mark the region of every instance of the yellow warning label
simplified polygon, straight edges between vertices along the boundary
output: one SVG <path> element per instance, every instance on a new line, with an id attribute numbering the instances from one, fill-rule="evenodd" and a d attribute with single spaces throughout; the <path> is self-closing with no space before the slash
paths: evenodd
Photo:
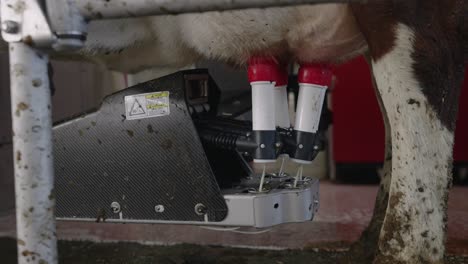
<path id="1" fill-rule="evenodd" d="M 158 92 L 160 93 L 149 94 L 145 96 L 147 100 L 148 99 L 155 99 L 160 98 L 167 97 L 169 96 L 169 92 Z"/>
<path id="2" fill-rule="evenodd" d="M 170 114 L 170 104 L 169 97 L 170 93 L 167 91 L 163 91 L 161 92 L 156 92 L 150 93 L 125 96 L 124 101 L 125 99 L 126 116 L 127 120 L 132 120 L 146 118 L 154 117 L 165 116 Z"/>
<path id="3" fill-rule="evenodd" d="M 169 106 L 166 104 L 149 104 L 145 107 L 148 109 L 155 109 L 166 108 Z"/>

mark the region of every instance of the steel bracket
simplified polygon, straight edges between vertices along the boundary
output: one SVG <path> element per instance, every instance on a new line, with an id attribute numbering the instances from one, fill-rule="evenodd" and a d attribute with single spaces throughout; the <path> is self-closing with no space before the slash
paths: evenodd
<path id="1" fill-rule="evenodd" d="M 0 0 L 1 14 L 2 36 L 5 41 L 10 43 L 15 42 L 23 42 L 29 45 L 41 48 L 46 48 L 51 46 L 56 40 L 56 38 L 52 32 L 44 11 L 39 2 L 35 0 Z"/>

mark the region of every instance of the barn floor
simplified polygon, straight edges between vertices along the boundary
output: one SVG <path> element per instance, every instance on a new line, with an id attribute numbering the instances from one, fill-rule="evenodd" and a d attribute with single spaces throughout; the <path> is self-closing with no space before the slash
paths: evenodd
<path id="1" fill-rule="evenodd" d="M 99 244 L 87 242 L 59 242 L 59 249 L 60 254 L 59 263 L 74 264 L 80 264 L 84 263 L 91 264 L 97 263 L 102 264 L 107 263 L 111 264 L 124 263 L 141 264 L 139 263 L 180 264 L 184 263 L 197 264 L 215 264 L 270 263 L 310 263 L 311 260 L 318 264 L 325 263 L 334 263 L 342 253 L 336 252 L 317 251 L 307 250 L 301 251 L 297 250 L 279 251 L 226 248 L 190 245 L 186 244 L 182 245 L 163 247 L 165 246 L 146 246 L 133 243 L 103 244 Z M 0 239 L 0 249 L 6 253 L 1 255 L 7 257 L 5 264 L 11 264 L 16 263 L 15 241 L 12 239 Z"/>
<path id="2" fill-rule="evenodd" d="M 277 250 L 263 250 L 232 248 L 184 244 L 172 246 L 150 246 L 133 243 L 103 243 L 68 241 L 60 241 L 58 245 L 59 255 L 59 263 L 74 264 L 151 264 L 155 263 L 160 264 L 276 264 L 285 264 L 289 263 L 294 264 L 309 263 L 320 264 L 335 264 L 346 253 L 342 250 L 322 249 L 286 250 L 281 251 Z M 2 263 L 7 264 L 16 264 L 16 241 L 11 238 L 0 238 L 0 251 L 2 258 Z M 468 257 L 452 255 L 445 257 L 445 264 L 461 264 L 468 263 Z"/>
<path id="3" fill-rule="evenodd" d="M 285 224 L 274 228 L 267 232 L 259 234 L 243 234 L 208 230 L 192 226 L 126 224 L 63 222 L 58 222 L 58 235 L 60 240 L 81 240 L 107 242 L 123 241 L 131 243 L 109 244 L 97 244 L 89 242 L 60 242 L 60 253 L 61 263 L 206 263 L 273 263 L 272 259 L 280 263 L 302 263 L 299 259 L 315 260 L 312 263 L 334 263 L 349 243 L 357 239 L 370 219 L 377 187 L 372 185 L 342 185 L 323 182 L 321 186 L 321 208 L 314 221 L 300 224 Z M 449 230 L 447 246 L 449 254 L 459 256 L 449 258 L 448 263 L 468 263 L 468 204 L 466 200 L 467 187 L 454 187 L 451 192 L 449 204 Z M 15 219 L 12 213 L 0 212 L 0 237 L 15 237 Z M 0 256 L 11 256 L 14 260 L 15 244 L 13 239 L 0 239 Z M 219 246 L 250 247 L 264 250 L 255 250 L 224 248 Z M 173 245 L 169 247 L 160 247 L 160 245 Z M 147 245 L 136 244 L 130 242 L 139 242 Z M 195 245 L 177 245 L 182 243 Z M 288 248 L 292 250 L 276 251 Z M 219 247 L 209 247 L 215 244 Z"/>

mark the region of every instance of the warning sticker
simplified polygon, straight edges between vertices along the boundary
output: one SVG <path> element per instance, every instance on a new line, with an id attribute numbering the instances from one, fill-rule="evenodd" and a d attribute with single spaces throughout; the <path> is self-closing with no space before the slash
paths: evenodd
<path id="1" fill-rule="evenodd" d="M 167 91 L 160 92 L 150 93 L 125 96 L 124 101 L 125 99 L 126 119 L 129 120 L 133 120 L 152 117 L 165 116 L 170 114 L 169 92 Z"/>

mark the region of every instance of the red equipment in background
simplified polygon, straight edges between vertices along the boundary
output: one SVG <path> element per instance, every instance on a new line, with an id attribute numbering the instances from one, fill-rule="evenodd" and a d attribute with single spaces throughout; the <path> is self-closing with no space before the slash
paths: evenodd
<path id="1" fill-rule="evenodd" d="M 342 178 L 340 167 L 353 168 L 357 169 L 362 168 L 375 167 L 382 164 L 384 157 L 384 144 L 385 132 L 382 118 L 372 83 L 371 76 L 367 63 L 363 57 L 358 58 L 335 69 L 336 82 L 332 94 L 333 128 L 333 136 L 332 134 L 333 145 L 332 156 L 337 167 L 337 177 Z M 465 76 L 465 84 L 460 97 L 460 101 L 459 116 L 457 125 L 454 154 L 454 161 L 455 165 L 466 166 L 468 163 L 468 70 Z"/>

